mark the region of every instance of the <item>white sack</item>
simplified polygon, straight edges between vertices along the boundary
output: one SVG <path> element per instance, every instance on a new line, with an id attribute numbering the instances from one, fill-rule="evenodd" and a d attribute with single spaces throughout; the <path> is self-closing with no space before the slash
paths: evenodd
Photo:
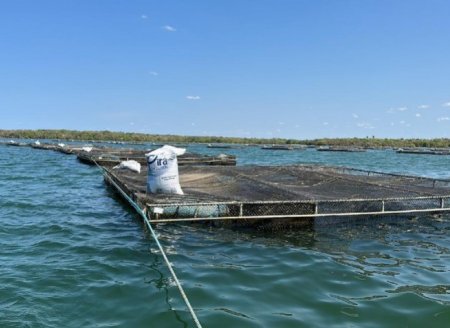
<path id="1" fill-rule="evenodd" d="M 93 148 L 94 147 L 86 146 L 81 148 L 83 149 L 82 150 L 86 152 L 91 152 Z"/>
<path id="2" fill-rule="evenodd" d="M 118 165 L 113 167 L 113 169 L 128 169 L 135 172 L 140 173 L 141 168 L 141 164 L 134 160 L 125 160 L 127 161 L 123 161 Z"/>
<path id="3" fill-rule="evenodd" d="M 177 156 L 184 154 L 186 150 L 181 148 L 166 145 L 145 155 L 147 156 L 148 170 L 147 191 L 151 193 L 182 194 L 183 194 L 179 181 Z"/>

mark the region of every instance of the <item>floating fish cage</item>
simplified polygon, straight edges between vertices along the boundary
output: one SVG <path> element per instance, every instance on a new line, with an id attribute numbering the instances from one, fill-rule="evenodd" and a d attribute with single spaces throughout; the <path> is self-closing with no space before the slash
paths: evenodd
<path id="1" fill-rule="evenodd" d="M 145 155 L 149 150 L 145 151 L 105 151 L 83 152 L 79 152 L 77 155 L 78 160 L 83 163 L 93 165 L 97 164 L 103 166 L 113 166 L 118 164 L 122 161 L 129 160 L 134 160 L 143 165 L 147 165 L 147 160 Z M 190 153 L 187 153 L 178 157 L 178 165 L 232 165 L 236 165 L 236 156 L 228 155 L 223 154 L 215 156 L 202 155 Z"/>
<path id="2" fill-rule="evenodd" d="M 180 167 L 180 182 L 185 195 L 146 194 L 146 178 L 147 172 L 144 168 L 140 174 L 127 171 L 118 171 L 105 168 L 105 179 L 123 190 L 143 209 L 152 222 L 193 222 L 200 221 L 223 225 L 262 227 L 284 225 L 295 226 L 322 217 L 353 217 L 387 215 L 417 215 L 423 213 L 444 212 L 450 210 L 450 181 L 345 168 L 308 165 L 294 165 L 281 167 L 267 166 L 213 167 L 187 166 Z"/>
<path id="3" fill-rule="evenodd" d="M 450 155 L 450 149 L 446 148 L 401 148 L 396 151 L 396 152 L 402 154 L 412 154 L 431 155 Z"/>
<path id="4" fill-rule="evenodd" d="M 365 152 L 367 149 L 359 147 L 346 147 L 326 146 L 324 147 L 322 146 L 317 148 L 317 151 L 321 151 L 338 152 Z"/>

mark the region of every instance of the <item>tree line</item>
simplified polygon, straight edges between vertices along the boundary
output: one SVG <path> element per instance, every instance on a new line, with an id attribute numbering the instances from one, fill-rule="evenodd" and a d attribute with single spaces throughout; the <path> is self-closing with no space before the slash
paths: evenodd
<path id="1" fill-rule="evenodd" d="M 40 129 L 36 130 L 0 130 L 0 138 L 25 139 L 50 139 L 63 140 L 86 141 L 105 141 L 128 142 L 178 143 L 217 143 L 240 144 L 277 144 L 323 146 L 330 146 L 376 148 L 393 147 L 393 148 L 404 147 L 415 147 L 446 148 L 450 147 L 450 139 L 446 138 L 428 139 L 396 139 L 367 137 L 365 138 L 326 138 L 306 140 L 296 139 L 270 138 L 246 138 L 214 136 L 192 136 L 149 134 L 124 132 L 102 131 L 80 131 L 60 129 L 56 130 Z"/>

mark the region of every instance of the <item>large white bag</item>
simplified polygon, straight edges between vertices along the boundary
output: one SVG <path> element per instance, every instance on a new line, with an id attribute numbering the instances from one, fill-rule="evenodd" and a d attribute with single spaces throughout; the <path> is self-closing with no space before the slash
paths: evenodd
<path id="1" fill-rule="evenodd" d="M 147 191 L 151 193 L 182 194 L 183 194 L 179 181 L 177 156 L 185 154 L 185 149 L 184 149 L 166 145 L 147 154 L 148 172 Z"/>

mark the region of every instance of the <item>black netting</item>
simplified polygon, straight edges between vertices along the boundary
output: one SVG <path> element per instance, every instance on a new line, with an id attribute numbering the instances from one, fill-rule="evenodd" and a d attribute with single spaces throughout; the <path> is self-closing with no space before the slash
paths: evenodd
<path id="1" fill-rule="evenodd" d="M 435 210 L 450 207 L 448 181 L 405 176 L 384 174 L 351 169 L 304 165 L 283 166 L 279 167 L 261 166 L 222 167 L 217 166 L 179 166 L 181 185 L 185 195 L 146 194 L 147 169 L 144 165 L 140 174 L 121 170 L 112 170 L 113 174 L 126 186 L 127 190 L 138 195 L 141 204 L 147 204 L 151 216 L 154 208 L 162 209 L 162 213 L 157 215 L 157 219 L 166 218 L 211 218 L 222 217 L 237 218 L 241 217 L 256 218 L 310 217 L 326 215 L 353 215 L 376 214 L 387 212 L 412 212 L 424 210 Z"/>

